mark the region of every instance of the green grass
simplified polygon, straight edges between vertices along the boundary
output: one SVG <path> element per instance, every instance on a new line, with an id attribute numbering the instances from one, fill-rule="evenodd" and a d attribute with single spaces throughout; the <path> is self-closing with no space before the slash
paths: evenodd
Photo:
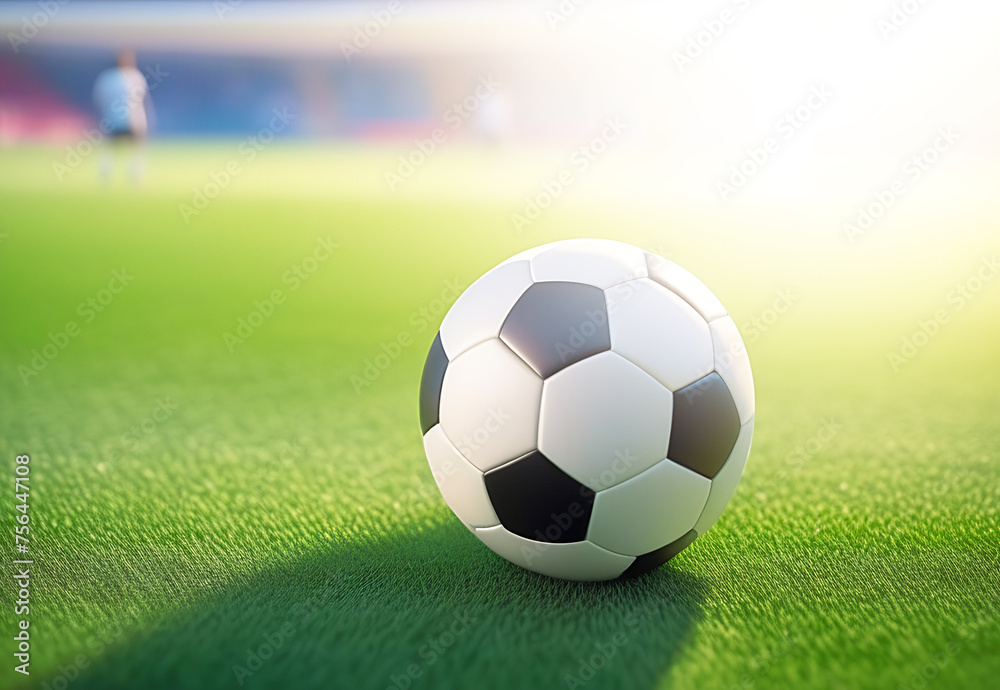
<path id="1" fill-rule="evenodd" d="M 615 650 L 586 688 L 915 688 L 915 673 L 931 688 L 988 688 L 1000 674 L 1000 406 L 1000 287 L 989 282 L 896 374 L 885 357 L 995 250 L 995 221 L 972 217 L 954 220 L 961 232 L 907 234 L 908 217 L 899 214 L 861 247 L 846 247 L 836 230 L 760 209 L 620 208 L 568 198 L 521 235 L 509 225 L 521 191 L 477 201 L 421 198 L 419 184 L 398 198 L 316 185 L 307 191 L 281 173 L 302 168 L 341 181 L 382 169 L 357 152 L 276 150 L 188 225 L 177 208 L 228 152 L 225 148 L 151 151 L 151 178 L 144 190 L 94 189 L 87 169 L 62 187 L 47 176 L 53 151 L 5 150 L 0 159 L 0 425 L 4 534 L 12 540 L 14 454 L 31 453 L 31 678 L 13 673 L 11 557 L 4 556 L 2 687 L 63 687 L 58 679 L 80 673 L 69 688 L 239 688 L 233 666 L 247 666 L 247 652 L 284 628 L 281 644 L 243 684 L 249 688 L 387 688 L 414 666 L 413 688 L 560 688 L 598 650 Z M 506 563 L 469 534 L 442 503 L 424 459 L 416 413 L 417 381 L 439 319 L 421 320 L 451 279 L 466 283 L 518 250 L 558 238 L 590 235 L 620 239 L 668 253 L 706 279 L 744 328 L 787 286 L 798 296 L 790 310 L 748 344 L 757 386 L 757 419 L 751 456 L 740 487 L 717 525 L 665 568 L 635 581 L 585 585 L 549 580 Z M 64 350 L 25 385 L 17 369 L 72 319 L 81 329 Z M 231 353 L 222 337 L 276 288 L 287 300 Z M 349 380 L 402 331 L 414 340 L 379 378 L 358 393 Z M 281 276 L 329 234 L 341 246 L 295 291 Z M 76 309 L 105 286 L 117 268 L 135 277 L 90 323 Z M 435 170 L 461 173 L 470 158 L 442 153 Z M 269 175 L 275 189 L 254 186 Z"/>

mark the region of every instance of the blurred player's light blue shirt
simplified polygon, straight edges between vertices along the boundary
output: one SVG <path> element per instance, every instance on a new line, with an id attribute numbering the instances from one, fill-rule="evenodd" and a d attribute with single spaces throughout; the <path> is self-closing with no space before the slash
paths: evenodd
<path id="1" fill-rule="evenodd" d="M 129 131 L 138 134 L 145 134 L 147 123 L 144 104 L 148 91 L 146 80 L 138 69 L 114 67 L 106 70 L 99 75 L 94 85 L 94 99 L 100 111 L 102 129 L 112 132 Z"/>

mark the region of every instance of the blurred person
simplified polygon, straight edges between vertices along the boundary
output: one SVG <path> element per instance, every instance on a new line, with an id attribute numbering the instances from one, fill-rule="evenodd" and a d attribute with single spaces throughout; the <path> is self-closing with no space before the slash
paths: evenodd
<path id="1" fill-rule="evenodd" d="M 501 85 L 479 102 L 476 112 L 476 119 L 479 132 L 483 139 L 490 144 L 497 145 L 508 143 L 512 133 L 512 109 L 508 90 Z"/>
<path id="2" fill-rule="evenodd" d="M 132 183 L 139 184 L 144 173 L 143 146 L 148 130 L 147 111 L 152 112 L 148 83 L 136 66 L 135 52 L 123 49 L 117 56 L 117 65 L 100 73 L 94 85 L 93 96 L 98 109 L 101 131 L 110 144 L 102 151 L 99 163 L 99 173 L 103 182 L 109 182 L 113 174 L 115 151 L 123 146 L 130 152 L 129 173 Z"/>

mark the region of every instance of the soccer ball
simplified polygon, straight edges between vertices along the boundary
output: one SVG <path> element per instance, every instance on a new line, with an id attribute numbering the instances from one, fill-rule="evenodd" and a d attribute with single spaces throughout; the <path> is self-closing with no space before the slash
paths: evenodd
<path id="1" fill-rule="evenodd" d="M 486 273 L 460 296 L 443 320 L 424 366 L 420 391 L 420 415 L 426 454 L 437 485 L 454 514 L 495 553 L 528 570 L 566 580 L 602 580 L 639 575 L 658 567 L 688 546 L 717 520 L 735 489 L 750 451 L 755 401 L 750 365 L 737 327 L 715 295 L 698 279 L 674 263 L 630 245 L 607 240 L 581 239 L 553 243 L 521 253 Z"/>

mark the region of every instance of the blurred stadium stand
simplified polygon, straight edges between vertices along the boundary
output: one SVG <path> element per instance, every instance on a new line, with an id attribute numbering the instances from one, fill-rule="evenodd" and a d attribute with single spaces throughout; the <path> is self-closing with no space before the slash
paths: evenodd
<path id="1" fill-rule="evenodd" d="M 38 3 L 4 3 L 0 14 L 0 141 L 68 138 L 94 122 L 91 89 L 97 73 L 113 64 L 117 48 L 136 48 L 139 69 L 166 76 L 150 90 L 155 109 L 153 136 L 160 138 L 243 137 L 266 125 L 274 108 L 286 108 L 297 117 L 284 136 L 348 139 L 395 139 L 420 136 L 441 125 L 443 112 L 472 93 L 478 78 L 491 75 L 503 85 L 501 97 L 460 132 L 463 138 L 491 138 L 499 132 L 526 141 L 579 137 L 590 132 L 609 101 L 593 71 L 566 59 L 537 5 L 529 3 L 490 3 L 491 11 L 482 13 L 483 3 L 431 3 L 407 4 L 355 54 L 345 58 L 344 45 L 354 45 L 366 23 L 371 30 L 374 13 L 385 15 L 389 2 L 275 3 L 228 0 L 213 2 L 91 2 L 76 0 L 63 4 L 26 43 L 9 39 L 32 31 L 23 24 L 39 11 Z M 517 54 L 510 55 L 511 36 L 516 36 Z"/>

